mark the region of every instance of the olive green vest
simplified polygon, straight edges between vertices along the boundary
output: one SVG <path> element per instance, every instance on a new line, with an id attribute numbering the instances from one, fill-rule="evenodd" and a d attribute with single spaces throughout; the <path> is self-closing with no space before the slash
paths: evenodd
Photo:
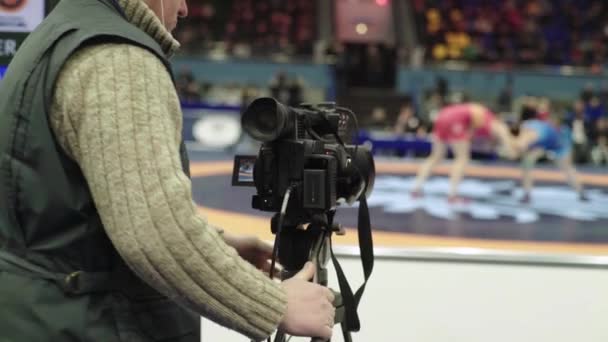
<path id="1" fill-rule="evenodd" d="M 62 0 L 54 10 L 26 40 L 16 54 L 0 84 L 0 340 L 5 341 L 199 341 L 200 317 L 179 307 L 148 286 L 130 271 L 118 254 L 105 233 L 86 182 L 78 164 L 69 158 L 58 144 L 49 125 L 48 117 L 55 82 L 62 67 L 74 52 L 83 47 L 108 42 L 121 42 L 146 48 L 160 59 L 171 73 L 170 65 L 157 42 L 144 32 L 128 22 L 114 0 Z M 188 174 L 188 161 L 182 144 L 182 164 Z"/>

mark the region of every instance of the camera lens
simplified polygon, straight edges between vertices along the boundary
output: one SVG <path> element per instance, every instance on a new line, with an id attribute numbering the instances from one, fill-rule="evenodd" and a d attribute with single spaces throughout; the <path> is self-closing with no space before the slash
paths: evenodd
<path id="1" fill-rule="evenodd" d="M 268 110 L 262 110 L 255 115 L 255 126 L 262 134 L 267 135 L 271 135 L 278 129 L 277 125 L 277 121 L 276 114 Z"/>
<path id="2" fill-rule="evenodd" d="M 257 140 L 264 142 L 270 142 L 289 132 L 294 128 L 289 126 L 288 123 L 290 118 L 294 120 L 294 114 L 290 113 L 289 109 L 282 105 L 272 98 L 260 98 L 252 102 L 243 114 L 242 121 L 243 129 L 252 137 Z"/>

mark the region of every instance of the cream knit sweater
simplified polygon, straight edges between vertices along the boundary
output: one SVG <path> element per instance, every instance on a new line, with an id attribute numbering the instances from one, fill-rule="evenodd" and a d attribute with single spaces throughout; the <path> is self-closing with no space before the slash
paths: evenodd
<path id="1" fill-rule="evenodd" d="M 107 234 L 123 258 L 140 277 L 174 300 L 208 318 L 257 340 L 263 339 L 275 330 L 286 308 L 286 297 L 283 289 L 241 258 L 203 218 L 199 216 L 191 194 L 191 182 L 182 171 L 178 152 L 181 138 L 182 118 L 179 100 L 169 74 L 159 59 L 143 48 L 125 44 L 104 44 L 84 48 L 71 57 L 60 73 L 56 86 L 50 117 L 52 127 L 61 146 L 80 166 L 87 180 Z M 130 21 L 158 41 L 168 56 L 180 46 L 142 0 L 119 0 Z"/>

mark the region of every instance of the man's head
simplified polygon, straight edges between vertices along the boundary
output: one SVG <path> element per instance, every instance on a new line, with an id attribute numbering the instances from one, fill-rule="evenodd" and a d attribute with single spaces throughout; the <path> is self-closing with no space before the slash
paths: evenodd
<path id="1" fill-rule="evenodd" d="M 584 117 L 585 111 L 585 105 L 583 101 L 581 100 L 576 100 L 573 106 L 574 113 L 575 113 L 577 117 Z"/>
<path id="2" fill-rule="evenodd" d="M 165 27 L 170 32 L 174 30 L 177 24 L 178 18 L 182 18 L 186 17 L 188 13 L 188 9 L 187 5 L 186 0 L 143 0 L 148 5 L 161 21 Z"/>

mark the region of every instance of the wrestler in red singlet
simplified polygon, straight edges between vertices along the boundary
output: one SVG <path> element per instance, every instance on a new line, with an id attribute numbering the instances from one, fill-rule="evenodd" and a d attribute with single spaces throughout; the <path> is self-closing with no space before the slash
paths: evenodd
<path id="1" fill-rule="evenodd" d="M 486 109 L 484 113 L 483 123 L 479 127 L 473 128 L 472 108 L 472 104 L 459 104 L 446 107 L 441 110 L 435 122 L 433 133 L 442 143 L 451 143 L 466 140 L 470 140 L 473 138 L 489 138 L 492 136 L 491 129 L 492 123 L 496 118 L 494 113 Z"/>

